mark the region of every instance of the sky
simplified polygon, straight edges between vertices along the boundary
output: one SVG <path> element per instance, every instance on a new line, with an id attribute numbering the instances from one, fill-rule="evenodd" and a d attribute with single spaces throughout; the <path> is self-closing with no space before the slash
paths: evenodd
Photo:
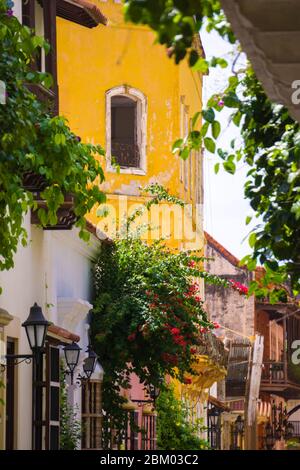
<path id="1" fill-rule="evenodd" d="M 247 166 L 243 161 L 239 163 L 235 175 L 230 175 L 221 168 L 217 176 L 214 171 L 214 165 L 222 160 L 218 157 L 213 155 L 206 151 L 204 158 L 204 193 L 205 197 L 204 208 L 204 220 L 205 230 L 233 254 L 240 259 L 251 251 L 247 240 L 251 225 L 246 227 L 245 220 L 248 215 L 254 215 L 248 202 L 244 197 L 244 184 L 246 180 Z M 210 33 L 202 32 L 201 37 L 207 59 L 213 56 L 222 57 L 232 63 L 235 53 L 232 46 L 220 38 L 217 33 Z M 227 82 L 227 78 L 231 72 L 231 66 L 226 69 L 217 68 L 210 71 L 209 76 L 204 77 L 204 108 L 208 98 L 214 93 L 224 90 Z M 219 119 L 222 125 L 222 132 L 216 144 L 224 150 L 229 149 L 231 140 L 239 137 L 238 130 L 234 125 L 228 127 L 228 119 L 231 113 L 224 110 L 220 115 Z"/>

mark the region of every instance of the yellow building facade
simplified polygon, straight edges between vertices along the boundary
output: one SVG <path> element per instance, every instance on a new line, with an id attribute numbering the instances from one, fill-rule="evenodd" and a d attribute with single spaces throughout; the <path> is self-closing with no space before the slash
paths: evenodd
<path id="1" fill-rule="evenodd" d="M 68 118 L 72 130 L 79 135 L 84 142 L 99 143 L 106 149 L 107 155 L 103 165 L 105 180 L 102 187 L 107 196 L 107 205 L 110 209 L 109 219 L 121 224 L 121 219 L 145 201 L 141 188 L 157 183 L 188 203 L 184 212 L 173 212 L 165 205 L 166 214 L 159 219 L 166 221 L 170 212 L 171 227 L 155 235 L 169 238 L 171 247 L 203 250 L 202 209 L 202 152 L 194 152 L 186 162 L 172 154 L 172 145 L 178 138 L 187 136 L 193 115 L 202 109 L 202 75 L 191 71 L 186 62 L 177 67 L 167 55 L 165 48 L 155 43 L 155 35 L 148 28 L 124 22 L 121 2 L 113 0 L 102 1 L 92 0 L 108 18 L 108 25 L 91 29 L 57 18 L 58 58 L 58 78 L 60 97 L 60 113 Z M 88 217 L 90 221 L 103 229 L 105 224 L 96 208 Z M 112 159 L 119 165 L 119 172 L 114 168 Z M 148 222 L 156 225 L 158 215 Z M 109 235 L 115 233 L 108 222 Z M 200 39 L 197 47 L 201 48 Z"/>

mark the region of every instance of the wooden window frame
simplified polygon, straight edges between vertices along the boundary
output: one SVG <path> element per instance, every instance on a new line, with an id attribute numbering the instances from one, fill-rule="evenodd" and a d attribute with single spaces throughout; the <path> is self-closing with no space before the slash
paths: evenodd
<path id="1" fill-rule="evenodd" d="M 146 156 L 147 146 L 147 100 L 145 96 L 141 91 L 131 87 L 124 85 L 110 89 L 106 93 L 106 141 L 107 163 L 107 171 L 116 173 L 116 170 L 112 164 L 111 133 L 111 102 L 113 97 L 118 95 L 127 97 L 137 102 L 137 144 L 139 148 L 140 158 L 139 167 L 120 168 L 120 173 L 125 174 L 146 175 L 147 171 L 147 160 Z"/>
<path id="2" fill-rule="evenodd" d="M 58 406 L 59 419 L 55 421 L 51 419 L 51 393 L 53 388 L 57 388 L 60 395 L 60 373 L 59 366 L 60 368 L 59 360 L 59 344 L 48 340 L 46 346 L 46 380 L 45 384 L 46 388 L 45 425 L 45 450 L 54 450 L 51 447 L 51 427 L 58 427 L 58 434 L 60 431 L 60 401 L 59 399 Z M 51 375 L 51 349 L 58 350 L 58 381 L 53 381 Z M 57 450 L 59 450 L 59 442 Z"/>
<path id="3" fill-rule="evenodd" d="M 82 450 L 97 450 L 101 449 L 102 435 L 102 383 L 100 380 L 92 379 L 83 384 L 82 391 L 82 410 L 81 417 L 83 430 L 82 431 Z M 96 441 L 96 446 L 92 444 Z M 98 412 L 95 408 L 99 408 Z M 95 423 L 91 423 L 93 419 Z M 84 446 L 83 444 L 88 444 Z"/>

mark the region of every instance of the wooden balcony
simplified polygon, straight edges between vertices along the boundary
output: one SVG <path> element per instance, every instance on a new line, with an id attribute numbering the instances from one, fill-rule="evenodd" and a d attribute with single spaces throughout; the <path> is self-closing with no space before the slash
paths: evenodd
<path id="1" fill-rule="evenodd" d="M 45 104 L 47 109 L 51 115 L 52 116 L 56 116 L 58 113 L 58 88 L 59 87 L 55 86 L 51 89 L 46 89 L 43 85 L 39 84 L 27 84 L 27 88 L 33 93 L 36 95 L 37 99 Z"/>
<path id="2" fill-rule="evenodd" d="M 31 223 L 37 225 L 41 224 L 40 223 L 38 215 L 38 209 L 42 208 L 47 209 L 46 201 L 42 198 L 41 193 L 47 186 L 47 182 L 45 178 L 41 175 L 36 174 L 33 172 L 26 172 L 23 176 L 23 186 L 26 190 L 31 192 L 37 204 L 37 211 L 31 211 Z M 65 199 L 63 203 L 59 208 L 57 212 L 57 222 L 55 226 L 49 225 L 43 228 L 45 230 L 71 230 L 76 222 L 77 221 L 77 217 L 74 212 L 74 197 L 70 194 L 66 194 Z"/>
<path id="3" fill-rule="evenodd" d="M 287 399 L 292 399 L 300 398 L 300 380 L 294 372 L 294 368 L 285 361 L 278 362 L 276 361 L 269 361 L 263 363 L 262 373 L 261 380 L 261 391 L 277 394 Z"/>

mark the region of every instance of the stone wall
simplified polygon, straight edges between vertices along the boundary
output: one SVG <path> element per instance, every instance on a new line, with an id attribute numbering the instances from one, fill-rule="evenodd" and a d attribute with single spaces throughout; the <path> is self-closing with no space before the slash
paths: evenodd
<path id="1" fill-rule="evenodd" d="M 255 307 L 253 298 L 248 299 L 232 289 L 214 286 L 206 285 L 205 290 L 205 306 L 209 316 L 210 320 L 217 322 L 222 326 L 248 336 L 254 334 L 254 317 Z M 205 256 L 210 259 L 205 262 L 205 268 L 209 273 L 218 275 L 224 278 L 234 280 L 249 286 L 251 279 L 251 274 L 247 270 L 243 269 L 238 266 L 238 260 L 226 250 L 218 244 L 214 245 L 207 240 L 205 251 Z M 217 331 L 219 336 L 223 336 L 227 339 L 237 339 L 238 336 L 227 330 L 221 328 Z"/>

